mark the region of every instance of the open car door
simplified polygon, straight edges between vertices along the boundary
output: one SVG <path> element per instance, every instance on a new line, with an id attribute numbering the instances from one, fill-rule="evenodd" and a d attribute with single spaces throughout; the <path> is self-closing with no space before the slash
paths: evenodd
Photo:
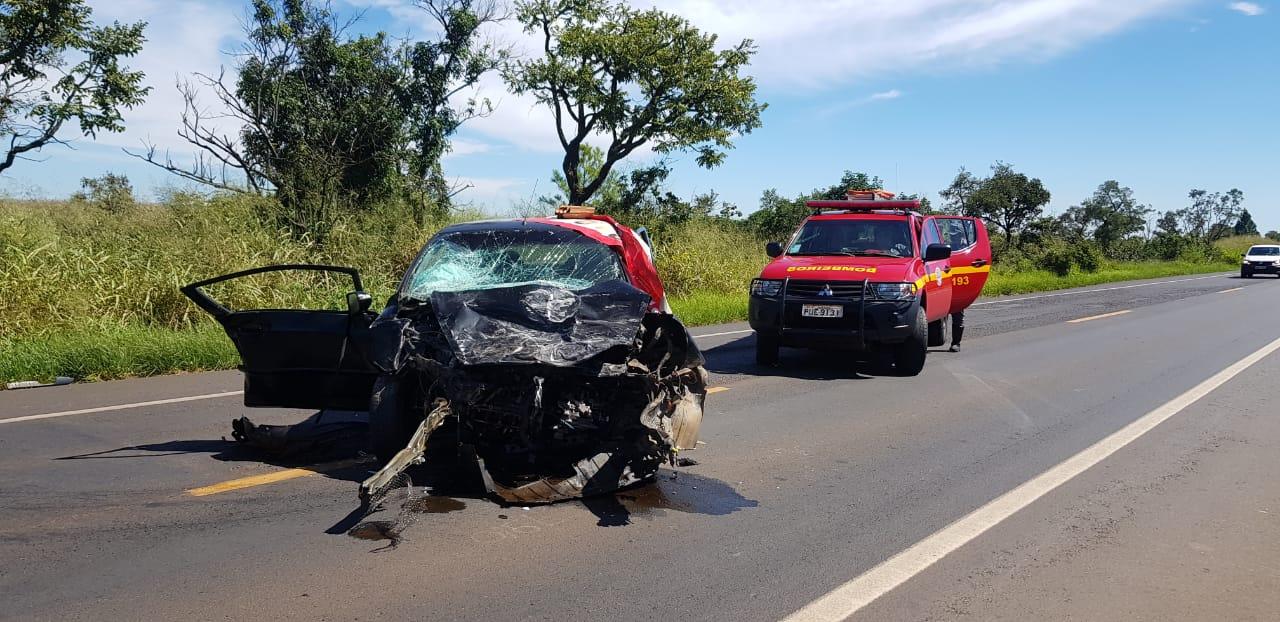
<path id="1" fill-rule="evenodd" d="M 982 220 L 978 218 L 941 216 L 936 218 L 942 237 L 943 243 L 950 245 L 952 249 L 950 277 L 953 283 L 953 294 L 951 302 L 951 313 L 962 311 L 968 307 L 978 298 L 989 275 L 991 267 L 992 255 L 988 234 Z"/>
<path id="2" fill-rule="evenodd" d="M 376 315 L 369 311 L 371 297 L 363 291 L 358 272 L 353 268 L 319 265 L 275 265 L 233 273 L 187 285 L 180 290 L 202 309 L 211 314 L 222 326 L 240 354 L 244 376 L 244 402 L 246 406 L 329 409 L 362 411 L 367 409 L 373 384 L 377 376 L 370 357 L 370 326 Z M 257 274 L 279 271 L 315 271 L 347 274 L 353 282 L 353 291 L 347 295 L 347 310 L 260 309 L 231 310 L 209 296 L 203 287 Z"/>

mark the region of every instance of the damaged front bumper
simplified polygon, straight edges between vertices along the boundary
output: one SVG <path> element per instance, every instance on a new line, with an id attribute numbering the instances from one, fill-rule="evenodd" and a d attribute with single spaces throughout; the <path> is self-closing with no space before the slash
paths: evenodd
<path id="1" fill-rule="evenodd" d="M 647 296 L 622 282 L 578 292 L 536 285 L 471 292 L 436 293 L 429 304 L 387 315 L 372 328 L 383 345 L 377 364 L 410 395 L 404 401 L 413 413 L 407 420 L 421 422 L 405 449 L 362 486 L 362 500 L 376 497 L 378 486 L 395 480 L 393 473 L 421 461 L 429 434 L 449 419 L 456 427 L 457 451 L 474 459 L 488 492 L 508 503 L 545 503 L 608 492 L 652 478 L 663 463 L 674 464 L 677 452 L 696 448 L 708 380 L 701 355 L 684 326 L 670 314 L 649 312 Z M 370 417 L 405 415 L 374 411 Z"/>

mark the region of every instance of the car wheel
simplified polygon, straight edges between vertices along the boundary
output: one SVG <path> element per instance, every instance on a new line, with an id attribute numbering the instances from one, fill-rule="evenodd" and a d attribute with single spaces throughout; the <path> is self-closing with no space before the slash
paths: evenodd
<path id="1" fill-rule="evenodd" d="M 417 423 L 410 416 L 411 411 L 406 402 L 406 392 L 400 379 L 392 376 L 380 376 L 374 384 L 369 407 L 369 434 L 371 450 L 380 461 L 385 463 L 407 445 Z"/>
<path id="2" fill-rule="evenodd" d="M 1252 278 L 1252 272 L 1247 270 L 1242 269 L 1240 275 L 1241 278 Z"/>
<path id="3" fill-rule="evenodd" d="M 779 359 L 779 339 L 775 336 L 767 335 L 757 332 L 756 337 L 755 351 L 757 364 L 764 365 L 776 365 Z"/>
<path id="4" fill-rule="evenodd" d="M 949 315 L 941 319 L 928 324 L 928 347 L 937 347 L 946 345 L 949 339 L 949 328 L 951 316 Z"/>
<path id="5" fill-rule="evenodd" d="M 894 351 L 894 363 L 898 374 L 904 376 L 916 376 L 922 371 L 927 354 L 928 342 L 928 324 L 923 308 L 918 308 L 913 322 L 911 335 L 902 343 L 897 346 Z"/>

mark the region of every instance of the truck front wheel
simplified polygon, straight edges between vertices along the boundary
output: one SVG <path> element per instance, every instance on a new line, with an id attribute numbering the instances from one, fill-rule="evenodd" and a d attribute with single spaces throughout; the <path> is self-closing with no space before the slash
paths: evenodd
<path id="1" fill-rule="evenodd" d="M 904 376 L 916 376 L 922 371 L 926 359 L 929 337 L 929 328 L 924 309 L 920 307 L 916 312 L 910 336 L 902 343 L 897 345 L 893 353 L 895 367 L 898 374 Z"/>
<path id="2" fill-rule="evenodd" d="M 947 345 L 949 338 L 949 329 L 951 316 L 949 315 L 941 319 L 928 324 L 928 347 L 938 347 Z"/>

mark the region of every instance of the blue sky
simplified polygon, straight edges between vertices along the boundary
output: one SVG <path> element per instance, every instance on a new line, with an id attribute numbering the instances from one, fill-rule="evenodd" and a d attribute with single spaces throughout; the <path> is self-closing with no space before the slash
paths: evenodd
<path id="1" fill-rule="evenodd" d="M 836 0 L 656 0 L 659 7 L 679 13 L 727 41 L 751 36 L 761 49 L 750 71 L 758 79 L 760 99 L 769 103 L 762 129 L 738 140 L 725 165 L 710 171 L 693 166 L 693 157 L 677 155 L 671 185 L 682 195 L 714 190 L 749 213 L 767 187 L 790 195 L 835 182 L 845 168 L 882 176 L 890 189 L 936 195 L 962 166 L 982 173 L 998 159 L 1043 180 L 1054 196 L 1051 211 L 1058 212 L 1084 198 L 1108 178 L 1132 187 L 1139 199 L 1162 211 L 1184 206 L 1188 189 L 1244 190 L 1247 206 L 1263 230 L 1280 228 L 1280 3 L 1179 0 Z M 216 69 L 236 43 L 247 3 L 240 0 L 91 0 L 97 19 L 147 20 L 150 41 L 134 65 L 146 70 L 155 90 L 147 104 L 127 115 L 128 131 L 43 152 L 43 162 L 20 163 L 0 179 L 0 190 L 12 195 L 64 196 L 77 189 L 79 178 L 111 171 L 126 173 L 143 193 L 180 181 L 121 152 L 149 138 L 181 160 L 187 152 L 174 133 L 181 103 L 173 87 L 174 76 Z M 498 102 L 498 113 L 463 128 L 445 165 L 447 174 L 474 186 L 462 197 L 493 212 L 506 211 L 512 202 L 548 191 L 550 173 L 560 159 L 549 115 L 528 101 L 504 93 L 499 79 L 490 77 L 480 91 Z M 341 12 L 364 11 L 359 29 L 411 36 L 428 35 L 423 17 L 407 0 L 349 0 L 336 5 Z M 490 33 L 523 49 L 530 42 L 510 23 Z"/>

